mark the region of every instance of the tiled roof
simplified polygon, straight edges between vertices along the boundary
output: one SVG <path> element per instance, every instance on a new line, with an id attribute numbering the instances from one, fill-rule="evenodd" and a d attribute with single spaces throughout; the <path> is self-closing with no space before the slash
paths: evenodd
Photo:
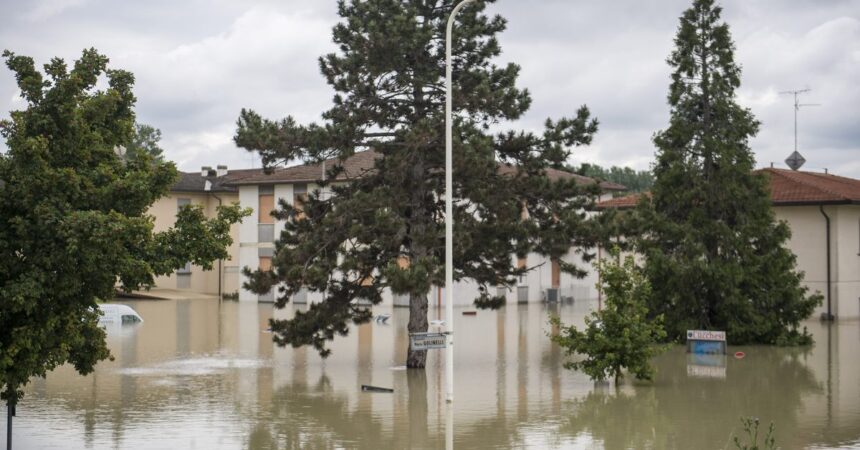
<path id="1" fill-rule="evenodd" d="M 636 206 L 643 195 L 650 197 L 650 191 L 645 193 L 635 193 L 598 202 L 596 207 L 599 209 L 628 209 Z"/>
<path id="2" fill-rule="evenodd" d="M 822 173 L 811 172 L 772 168 L 765 168 L 754 172 L 768 175 L 772 201 L 775 206 L 833 204 L 860 204 L 860 180 Z M 597 203 L 598 209 L 614 208 L 623 209 L 635 207 L 642 194 L 632 194 L 627 196 L 614 198 Z"/>
<path id="3" fill-rule="evenodd" d="M 563 170 L 547 168 L 544 172 L 551 181 L 574 179 L 579 185 L 588 185 L 593 184 L 596 180 L 592 178 Z M 624 191 L 628 189 L 624 186 L 619 184 L 606 181 L 601 181 L 599 185 L 604 191 Z M 510 164 L 499 164 L 499 173 L 502 175 L 513 175 L 517 172 L 517 168 Z"/>
<path id="4" fill-rule="evenodd" d="M 853 203 L 860 204 L 860 180 L 838 176 L 830 174 L 771 168 L 766 168 L 756 172 L 769 175 L 772 201 L 776 205 L 824 204 Z"/>
<path id="5" fill-rule="evenodd" d="M 361 151 L 354 154 L 342 161 L 337 158 L 328 159 L 324 163 L 316 164 L 305 164 L 283 168 L 275 168 L 271 174 L 264 173 L 262 169 L 256 169 L 255 173 L 233 179 L 229 184 L 234 185 L 240 185 L 312 182 L 322 179 L 324 169 L 330 169 L 332 165 L 343 164 L 344 170 L 334 179 L 339 180 L 345 180 L 357 178 L 367 173 L 374 168 L 374 160 L 382 155 L 373 151 Z"/>
<path id="6" fill-rule="evenodd" d="M 305 164 L 284 168 L 275 169 L 271 174 L 266 174 L 259 168 L 256 173 L 236 178 L 228 182 L 229 185 L 270 184 L 283 183 L 312 182 L 321 179 L 323 172 L 323 164 Z M 355 153 L 341 162 L 338 158 L 329 159 L 324 163 L 326 168 L 330 168 L 334 164 L 343 164 L 344 171 L 337 176 L 336 180 L 345 180 L 357 178 L 371 172 L 374 168 L 374 161 L 382 155 L 372 150 Z M 545 173 L 551 180 L 568 179 L 573 179 L 582 184 L 588 184 L 595 183 L 594 179 L 569 172 L 548 168 Z M 600 182 L 600 186 L 605 190 L 627 190 L 624 186 L 609 182 Z M 498 169 L 501 174 L 515 174 L 516 168 L 510 165 L 500 164 Z"/>
<path id="7" fill-rule="evenodd" d="M 241 169 L 237 170 L 231 170 L 225 175 L 220 177 L 214 176 L 202 176 L 200 172 L 180 172 L 180 178 L 176 184 L 170 190 L 174 192 L 238 192 L 237 188 L 227 183 L 232 181 L 262 171 L 262 169 Z M 210 181 L 210 188 L 206 190 L 206 182 Z"/>

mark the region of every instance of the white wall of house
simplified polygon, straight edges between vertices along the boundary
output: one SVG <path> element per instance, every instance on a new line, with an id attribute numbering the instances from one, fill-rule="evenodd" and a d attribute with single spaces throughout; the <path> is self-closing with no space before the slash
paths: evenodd
<path id="1" fill-rule="evenodd" d="M 257 212 L 259 191 L 256 186 L 239 186 L 239 196 L 242 207 L 254 208 L 255 213 L 243 222 L 240 231 L 239 267 L 248 267 L 252 270 L 257 269 L 259 264 L 258 249 L 262 244 L 257 241 Z M 586 278 L 579 279 L 562 272 L 560 287 L 563 296 L 572 296 L 579 300 L 587 300 L 598 298 L 595 286 L 598 276 L 589 263 L 582 262 L 582 256 L 572 249 L 569 253 L 563 257 L 564 261 L 572 263 L 590 272 Z M 528 287 L 528 302 L 543 301 L 545 289 L 551 287 L 551 261 L 537 254 L 529 254 L 528 259 L 528 267 L 539 266 L 527 274 L 519 285 Z M 455 306 L 470 306 L 479 294 L 478 285 L 471 281 L 455 282 Z M 282 200 L 289 204 L 293 204 L 293 184 L 279 184 L 274 187 L 276 205 Z M 393 305 L 408 306 L 408 299 L 396 296 L 386 290 L 383 294 L 383 305 Z M 428 295 L 430 303 L 435 305 L 441 296 L 444 305 L 444 290 L 433 287 Z M 517 303 L 518 298 L 517 286 L 512 286 L 505 294 L 507 303 Z M 259 296 L 240 287 L 240 301 L 257 301 Z M 323 300 L 323 292 L 308 292 L 305 299 L 309 303 L 316 303 Z M 285 221 L 277 221 L 275 227 L 276 238 L 284 230 Z M 318 185 L 307 183 L 307 191 L 311 192 L 320 189 Z M 490 289 L 490 295 L 497 295 L 499 290 L 493 285 Z M 512 255 L 512 265 L 516 264 L 517 258 Z M 240 283 L 245 281 L 247 277 L 241 276 Z M 322 195 L 326 195 L 329 189 L 325 189 Z M 590 251 L 595 254 L 596 249 Z"/>
<path id="2" fill-rule="evenodd" d="M 830 219 L 831 246 L 831 312 L 839 319 L 860 319 L 860 205 L 829 205 L 823 207 Z M 815 317 L 827 311 L 826 288 L 827 276 L 826 221 L 818 206 L 780 206 L 774 208 L 777 218 L 787 221 L 792 231 L 789 247 L 797 257 L 798 269 L 805 273 L 804 284 L 813 292 L 818 292 L 825 296 L 825 300 L 815 313 Z"/>
<path id="3" fill-rule="evenodd" d="M 845 205 L 837 208 L 836 207 L 838 244 L 834 258 L 837 269 L 836 274 L 835 293 L 834 298 L 838 298 L 839 317 L 843 319 L 860 319 L 860 205 Z"/>
<path id="4" fill-rule="evenodd" d="M 256 294 L 242 287 L 248 278 L 241 274 L 241 270 L 245 267 L 255 270 L 259 267 L 258 248 L 258 217 L 257 213 L 259 198 L 259 193 L 257 185 L 239 186 L 239 199 L 240 203 L 243 208 L 252 208 L 255 212 L 244 219 L 240 226 L 239 235 L 240 248 L 239 251 L 239 300 L 256 302 L 259 298 Z"/>

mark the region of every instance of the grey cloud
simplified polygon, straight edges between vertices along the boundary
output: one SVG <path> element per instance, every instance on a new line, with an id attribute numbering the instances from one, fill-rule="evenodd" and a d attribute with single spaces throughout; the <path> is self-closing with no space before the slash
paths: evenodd
<path id="1" fill-rule="evenodd" d="M 229 0 L 121 2 L 105 0 L 44 0 L 23 6 L 18 2 L 0 0 L 0 16 L 5 17 L 0 39 L 5 47 L 45 62 L 54 55 L 73 60 L 82 48 L 94 46 L 112 58 L 112 66 L 136 73 L 139 119 L 162 129 L 167 155 L 188 171 L 219 162 L 238 168 L 250 166 L 252 156 L 234 146 L 231 139 L 239 109 L 248 106 L 273 119 L 291 115 L 303 122 L 315 120 L 329 107 L 332 93 L 318 72 L 317 56 L 333 50 L 329 31 L 337 19 L 335 1 L 306 0 L 237 2 Z M 499 62 L 514 61 L 522 66 L 520 85 L 533 92 L 533 109 L 510 128 L 540 129 L 545 118 L 572 115 L 580 104 L 587 104 L 601 121 L 601 129 L 591 147 L 576 150 L 572 161 L 630 165 L 644 170 L 653 159 L 652 134 L 667 125 L 669 69 L 664 61 L 671 51 L 679 14 L 690 4 L 686 0 L 594 2 L 563 0 L 528 2 L 499 0 L 487 9 L 508 19 L 508 30 L 499 37 L 504 51 Z M 823 105 L 801 111 L 801 150 L 808 158 L 807 168 L 829 168 L 847 176 L 860 177 L 860 111 L 860 87 L 860 3 L 856 0 L 828 1 L 732 0 L 723 2 L 725 18 L 731 26 L 744 76 L 739 98 L 762 121 L 762 132 L 751 142 L 761 166 L 781 162 L 793 147 L 791 100 L 777 92 L 807 85 L 814 90 L 803 100 Z M 13 108 L 14 80 L 8 71 L 0 70 L 0 118 Z"/>

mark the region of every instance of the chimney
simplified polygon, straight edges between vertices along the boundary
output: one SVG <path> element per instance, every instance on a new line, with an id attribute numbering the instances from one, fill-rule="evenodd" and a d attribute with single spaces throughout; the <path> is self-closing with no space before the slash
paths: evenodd
<path id="1" fill-rule="evenodd" d="M 218 165 L 216 169 L 216 175 L 217 177 L 221 177 L 227 175 L 228 171 L 228 167 L 225 165 Z"/>
<path id="2" fill-rule="evenodd" d="M 212 167 L 210 166 L 202 166 L 201 169 L 201 176 L 203 177 L 207 177 L 212 170 Z"/>

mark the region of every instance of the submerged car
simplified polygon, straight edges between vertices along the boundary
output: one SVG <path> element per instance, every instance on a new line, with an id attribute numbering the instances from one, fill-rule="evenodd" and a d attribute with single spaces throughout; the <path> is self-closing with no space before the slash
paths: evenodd
<path id="1" fill-rule="evenodd" d="M 141 316 L 129 306 L 120 304 L 100 304 L 98 308 L 102 311 L 102 315 L 99 320 L 99 325 L 108 324 L 118 324 L 137 323 L 144 322 Z"/>

